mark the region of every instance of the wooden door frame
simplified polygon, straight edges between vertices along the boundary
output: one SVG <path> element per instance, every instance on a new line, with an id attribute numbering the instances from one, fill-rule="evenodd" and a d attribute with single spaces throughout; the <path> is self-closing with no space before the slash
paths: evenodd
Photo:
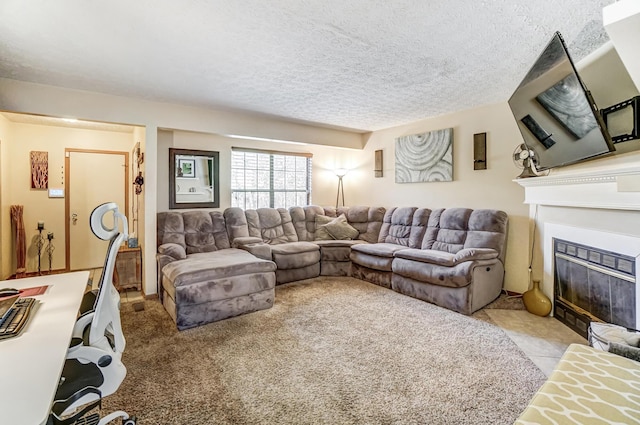
<path id="1" fill-rule="evenodd" d="M 124 169 L 125 176 L 124 181 L 125 210 L 124 214 L 129 222 L 129 187 L 128 183 L 129 179 L 129 170 L 130 166 L 129 161 L 129 152 L 125 151 L 114 151 L 87 149 L 65 148 L 65 185 L 66 189 L 65 204 L 65 271 L 70 271 L 70 198 L 71 192 L 70 173 L 70 161 L 71 153 L 108 154 L 123 155 L 125 160 Z"/>

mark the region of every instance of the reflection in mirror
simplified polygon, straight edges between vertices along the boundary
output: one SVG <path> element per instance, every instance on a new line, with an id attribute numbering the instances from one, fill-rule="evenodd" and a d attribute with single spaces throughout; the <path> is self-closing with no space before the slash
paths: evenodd
<path id="1" fill-rule="evenodd" d="M 211 151 L 179 149 L 169 148 L 169 192 L 170 209 L 189 208 L 218 208 L 220 204 L 219 199 L 219 153 Z"/>

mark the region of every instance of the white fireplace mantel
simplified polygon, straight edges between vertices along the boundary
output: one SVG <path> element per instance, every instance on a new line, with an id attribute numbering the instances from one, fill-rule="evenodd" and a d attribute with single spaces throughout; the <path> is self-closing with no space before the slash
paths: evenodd
<path id="1" fill-rule="evenodd" d="M 640 166 L 633 166 L 624 168 L 545 176 L 521 179 L 517 179 L 513 181 L 525 188 L 525 203 L 530 204 L 588 208 L 603 209 L 640 210 Z"/>

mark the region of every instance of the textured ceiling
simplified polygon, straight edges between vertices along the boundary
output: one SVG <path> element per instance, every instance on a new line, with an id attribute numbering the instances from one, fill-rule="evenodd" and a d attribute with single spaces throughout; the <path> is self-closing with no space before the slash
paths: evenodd
<path id="1" fill-rule="evenodd" d="M 602 25 L 602 8 L 615 0 L 526 0 L 393 0 L 273 0 L 214 1 L 198 0 L 114 0 L 101 2 L 81 0 L 0 0 L 0 77 L 166 102 L 205 107 L 246 110 L 335 127 L 362 130 L 376 130 L 450 112 L 507 100 L 556 30 L 562 33 L 576 61 L 608 41 Z"/>

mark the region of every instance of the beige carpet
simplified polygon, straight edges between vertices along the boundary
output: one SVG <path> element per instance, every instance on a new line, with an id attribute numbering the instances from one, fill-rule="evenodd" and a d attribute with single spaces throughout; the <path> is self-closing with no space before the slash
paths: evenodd
<path id="1" fill-rule="evenodd" d="M 134 313 L 132 305 L 123 305 L 123 324 L 128 343 L 123 358 L 129 374 L 119 391 L 105 400 L 105 412 L 121 408 L 139 417 L 140 424 L 512 424 L 546 377 L 500 329 L 486 320 L 486 314 L 467 317 L 356 279 L 323 277 L 276 287 L 276 305 L 271 309 L 179 332 L 158 302 L 146 301 L 144 311 Z"/>

